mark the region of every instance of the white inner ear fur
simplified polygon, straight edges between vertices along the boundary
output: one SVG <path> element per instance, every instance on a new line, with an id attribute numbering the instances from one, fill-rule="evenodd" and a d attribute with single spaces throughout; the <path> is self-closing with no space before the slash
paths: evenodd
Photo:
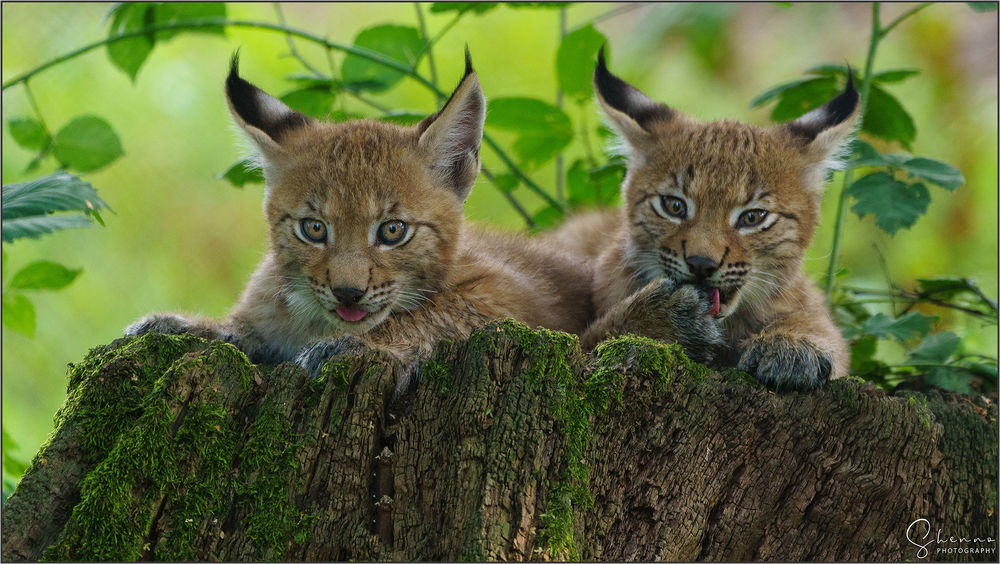
<path id="1" fill-rule="evenodd" d="M 639 168 L 646 160 L 644 148 L 651 140 L 651 136 L 634 120 L 626 114 L 608 105 L 600 94 L 596 94 L 597 99 L 601 108 L 601 121 L 618 134 L 608 142 L 607 151 L 613 155 L 619 155 L 625 157 L 629 163 L 629 168 Z"/>
<path id="2" fill-rule="evenodd" d="M 857 124 L 857 113 L 838 125 L 826 129 L 819 133 L 814 140 L 803 149 L 808 161 L 802 172 L 802 181 L 805 187 L 811 191 L 821 194 L 824 189 L 826 175 L 830 171 L 843 169 L 849 154 L 850 142 L 854 136 Z M 818 109 L 806 114 L 795 121 L 807 124 L 815 120 L 822 119 L 822 112 Z"/>
<path id="3" fill-rule="evenodd" d="M 477 150 L 481 142 L 486 113 L 486 101 L 479 84 L 478 77 L 473 73 L 466 77 L 448 105 L 420 137 L 419 144 L 430 156 L 432 170 L 447 181 L 457 167 L 475 169 L 468 172 L 471 177 L 468 187 L 463 186 L 463 200 L 479 171 L 480 161 Z"/>

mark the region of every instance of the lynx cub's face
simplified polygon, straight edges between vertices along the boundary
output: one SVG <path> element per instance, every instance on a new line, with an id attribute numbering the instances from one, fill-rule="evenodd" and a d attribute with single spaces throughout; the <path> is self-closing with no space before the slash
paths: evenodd
<path id="1" fill-rule="evenodd" d="M 236 58 L 227 83 L 227 96 L 234 118 L 259 148 L 266 185 L 264 209 L 270 228 L 271 247 L 283 284 L 279 290 L 297 321 L 355 335 L 369 331 L 392 313 L 412 309 L 438 289 L 454 255 L 462 216 L 462 206 L 479 170 L 479 146 L 486 103 L 467 58 L 466 74 L 444 109 L 415 126 L 407 127 L 367 120 L 343 123 L 321 123 L 298 113 L 239 77 Z"/>
<path id="2" fill-rule="evenodd" d="M 629 219 L 626 258 L 637 270 L 640 286 L 660 276 L 705 287 L 714 302 L 711 311 L 722 319 L 742 306 L 752 310 L 780 293 L 784 279 L 797 270 L 817 225 L 823 178 L 841 139 L 849 132 L 858 97 L 853 87 L 830 103 L 791 123 L 762 128 L 731 121 L 701 123 L 651 99 L 607 71 L 602 52 L 594 77 L 600 104 L 625 143 L 629 156 L 628 172 L 623 184 L 623 197 Z"/>

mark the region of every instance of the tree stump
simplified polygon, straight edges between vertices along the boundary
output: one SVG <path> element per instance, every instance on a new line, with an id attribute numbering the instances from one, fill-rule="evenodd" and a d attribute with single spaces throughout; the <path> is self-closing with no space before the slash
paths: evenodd
<path id="1" fill-rule="evenodd" d="M 506 322 L 492 323 L 465 342 L 443 342 L 422 369 L 417 390 L 394 403 L 394 365 L 378 353 L 331 359 L 319 380 L 309 380 L 296 365 L 254 366 L 233 346 L 189 336 L 148 335 L 97 348 L 71 370 L 66 403 L 56 415 L 56 428 L 3 509 L 3 560 L 569 560 L 997 560 L 997 410 L 984 399 L 934 393 L 891 397 L 871 385 L 849 379 L 834 381 L 816 393 L 772 393 L 738 370 L 715 372 L 687 360 L 677 347 L 635 337 L 609 339 L 590 356 L 581 353 L 575 337 Z"/>

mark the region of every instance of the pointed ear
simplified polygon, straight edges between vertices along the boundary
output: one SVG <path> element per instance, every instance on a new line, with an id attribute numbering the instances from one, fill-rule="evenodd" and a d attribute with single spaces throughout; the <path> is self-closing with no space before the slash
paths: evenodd
<path id="1" fill-rule="evenodd" d="M 609 72 L 606 65 L 604 48 L 602 45 L 593 77 L 593 81 L 598 101 L 613 126 L 631 149 L 642 149 L 651 139 L 652 125 L 656 122 L 666 122 L 675 118 L 675 112 L 666 105 L 656 102 L 634 87 Z"/>
<path id="2" fill-rule="evenodd" d="M 776 126 L 792 139 L 794 144 L 799 146 L 808 163 L 806 171 L 806 185 L 821 187 L 827 170 L 839 168 L 843 165 L 839 160 L 856 126 L 860 107 L 860 97 L 853 83 L 853 71 L 848 67 L 847 83 L 844 91 L 820 107 L 792 121 Z"/>
<path id="3" fill-rule="evenodd" d="M 469 53 L 466 48 L 465 73 L 458 86 L 440 111 L 428 117 L 417 125 L 419 136 L 418 146 L 426 153 L 432 172 L 463 201 L 468 195 L 480 170 L 480 148 L 485 118 L 486 103 L 477 75 L 473 70 Z"/>
<path id="4" fill-rule="evenodd" d="M 277 99 L 241 78 L 238 73 L 239 55 L 238 50 L 232 58 L 230 71 L 226 81 L 226 97 L 231 112 L 236 122 L 258 146 L 266 156 L 273 156 L 281 152 L 280 146 L 282 139 L 288 132 L 312 123 L 312 119 L 293 110 Z"/>

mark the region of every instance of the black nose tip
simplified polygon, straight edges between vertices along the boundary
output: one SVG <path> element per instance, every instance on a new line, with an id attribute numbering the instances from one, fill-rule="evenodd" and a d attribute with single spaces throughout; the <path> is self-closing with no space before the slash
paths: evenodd
<path id="1" fill-rule="evenodd" d="M 719 263 L 707 256 L 695 255 L 686 257 L 686 262 L 692 274 L 700 279 L 705 279 L 712 275 L 719 267 Z"/>
<path id="2" fill-rule="evenodd" d="M 333 294 L 344 306 L 349 306 L 355 304 L 364 295 L 365 291 L 354 287 L 339 287 L 331 289 Z"/>

